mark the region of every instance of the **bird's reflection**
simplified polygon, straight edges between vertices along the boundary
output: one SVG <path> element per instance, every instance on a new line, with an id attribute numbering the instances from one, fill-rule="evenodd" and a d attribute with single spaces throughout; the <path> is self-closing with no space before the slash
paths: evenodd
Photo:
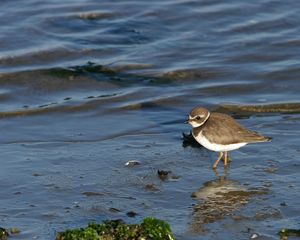
<path id="1" fill-rule="evenodd" d="M 224 175 L 223 176 L 219 175 L 219 171 L 218 173 L 217 169 L 213 169 L 213 170 L 215 174 L 217 179 L 213 181 L 225 181 L 226 177 L 227 179 L 228 173 L 228 168 L 226 167 L 224 167 Z"/>
<path id="2" fill-rule="evenodd" d="M 205 229 L 206 224 L 213 223 L 231 214 L 236 210 L 247 204 L 252 196 L 257 194 L 261 194 L 262 191 L 256 190 L 251 189 L 251 191 L 237 181 L 227 179 L 227 174 L 221 176 L 216 172 L 217 179 L 204 183 L 202 187 L 191 195 L 197 202 L 193 208 L 193 215 L 192 220 L 190 226 L 190 232 L 200 234 L 206 233 L 207 229 Z"/>

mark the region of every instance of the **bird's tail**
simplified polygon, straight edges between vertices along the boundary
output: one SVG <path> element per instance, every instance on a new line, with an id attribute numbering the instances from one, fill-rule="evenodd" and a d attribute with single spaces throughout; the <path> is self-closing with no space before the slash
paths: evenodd
<path id="1" fill-rule="evenodd" d="M 262 137 L 258 139 L 257 138 L 255 142 L 271 142 L 272 141 L 272 137 L 260 136 Z"/>
<path id="2" fill-rule="evenodd" d="M 272 141 L 272 137 L 265 137 L 266 142 L 271 142 Z"/>

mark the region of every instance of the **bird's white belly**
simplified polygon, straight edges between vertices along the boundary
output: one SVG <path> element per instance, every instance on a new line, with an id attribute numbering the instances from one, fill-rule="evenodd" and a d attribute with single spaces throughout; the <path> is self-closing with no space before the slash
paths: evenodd
<path id="1" fill-rule="evenodd" d="M 199 143 L 206 148 L 212 151 L 221 152 L 234 150 L 246 145 L 248 143 L 237 143 L 233 144 L 225 145 L 220 144 L 212 143 L 206 138 L 202 135 L 202 132 L 200 132 L 197 137 L 193 135 L 197 142 Z"/>

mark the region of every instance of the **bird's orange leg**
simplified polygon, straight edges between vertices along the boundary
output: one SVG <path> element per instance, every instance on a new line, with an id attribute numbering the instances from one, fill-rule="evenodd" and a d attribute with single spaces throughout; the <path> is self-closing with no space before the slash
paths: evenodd
<path id="1" fill-rule="evenodd" d="M 228 153 L 229 152 L 225 151 L 224 162 L 224 167 L 227 167 L 228 161 Z"/>
<path id="2" fill-rule="evenodd" d="M 213 169 L 216 169 L 219 162 L 222 158 L 223 156 L 223 152 L 220 152 L 219 155 L 218 159 L 216 160 L 213 166 Z"/>

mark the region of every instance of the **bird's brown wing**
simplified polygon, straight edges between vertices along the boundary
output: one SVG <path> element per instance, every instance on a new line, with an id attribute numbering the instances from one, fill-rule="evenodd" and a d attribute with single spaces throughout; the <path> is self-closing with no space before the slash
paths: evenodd
<path id="1" fill-rule="evenodd" d="M 248 143 L 269 141 L 270 139 L 259 134 L 253 131 L 247 129 L 241 125 L 234 119 L 228 115 L 223 114 L 219 113 L 211 113 L 210 117 L 205 124 L 202 129 L 202 134 L 211 142 L 222 144 L 231 144 L 244 142 Z"/>

